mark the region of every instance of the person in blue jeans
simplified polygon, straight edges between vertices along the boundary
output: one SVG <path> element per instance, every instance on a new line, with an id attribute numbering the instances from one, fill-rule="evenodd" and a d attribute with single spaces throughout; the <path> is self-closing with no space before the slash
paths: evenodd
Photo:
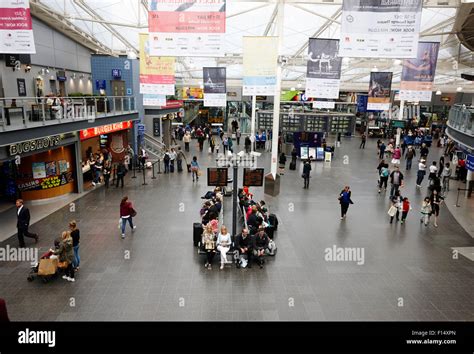
<path id="1" fill-rule="evenodd" d="M 196 182 L 199 178 L 198 172 L 199 170 L 199 165 L 197 161 L 197 158 L 198 157 L 194 156 L 191 162 L 191 167 L 193 182 L 195 181 L 195 176 L 196 178 Z"/>
<path id="2" fill-rule="evenodd" d="M 121 201 L 120 207 L 121 227 L 122 234 L 121 235 L 122 239 L 125 238 L 125 230 L 127 221 L 128 221 L 132 230 L 133 233 L 137 227 L 133 225 L 133 221 L 132 218 L 136 213 L 131 202 L 129 201 L 127 196 L 124 196 Z"/>
<path id="3" fill-rule="evenodd" d="M 351 193 L 350 188 L 349 186 L 345 186 L 343 190 L 342 190 L 338 199 L 339 199 L 341 207 L 341 220 L 345 218 L 350 204 L 354 204 L 351 199 Z"/>
<path id="4" fill-rule="evenodd" d="M 76 272 L 79 269 L 80 263 L 79 242 L 80 244 L 80 232 L 78 228 L 77 229 L 77 224 L 75 220 L 72 220 L 69 224 L 69 228 L 71 233 L 71 237 L 73 241 L 74 259 L 74 261 L 72 265 Z"/>

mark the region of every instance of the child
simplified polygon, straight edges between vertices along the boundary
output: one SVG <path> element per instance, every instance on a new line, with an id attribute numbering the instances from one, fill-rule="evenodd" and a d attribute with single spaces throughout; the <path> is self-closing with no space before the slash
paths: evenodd
<path id="1" fill-rule="evenodd" d="M 425 226 L 428 226 L 430 215 L 432 211 L 431 202 L 429 197 L 427 197 L 423 200 L 421 210 L 421 216 L 420 223 L 423 223 L 424 221 Z"/>
<path id="2" fill-rule="evenodd" d="M 405 197 L 404 199 L 403 197 L 402 208 L 402 213 L 401 224 L 403 224 L 405 222 L 408 212 L 412 209 L 410 205 L 410 203 L 407 197 Z"/>

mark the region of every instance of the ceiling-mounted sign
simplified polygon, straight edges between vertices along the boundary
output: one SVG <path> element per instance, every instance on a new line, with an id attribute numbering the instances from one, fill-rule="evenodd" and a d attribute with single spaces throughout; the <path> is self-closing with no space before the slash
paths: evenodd
<path id="1" fill-rule="evenodd" d="M 155 56 L 224 56 L 224 36 L 226 28 L 226 0 L 151 0 L 148 18 L 149 29 L 150 55 Z"/>
<path id="2" fill-rule="evenodd" d="M 419 42 L 417 56 L 415 59 L 404 59 L 403 64 L 400 86 L 400 100 L 413 101 L 431 101 L 434 80 L 440 43 L 436 42 Z"/>
<path id="3" fill-rule="evenodd" d="M 472 155 L 468 154 L 466 160 L 466 167 L 469 171 L 473 171 L 474 173 L 474 155 Z"/>
<path id="4" fill-rule="evenodd" d="M 312 104 L 313 104 L 313 108 L 320 109 L 334 109 L 335 107 L 335 101 L 313 101 Z"/>
<path id="5" fill-rule="evenodd" d="M 339 98 L 340 78 L 341 72 L 342 58 L 338 56 L 339 50 L 339 40 L 329 39 L 310 38 L 308 46 L 307 76 L 306 81 L 306 89 L 305 93 L 307 97 L 336 99 Z"/>
<path id="6" fill-rule="evenodd" d="M 167 101 L 166 99 L 166 95 L 154 94 L 143 94 L 143 105 L 146 106 L 156 106 L 161 107 L 166 106 Z"/>
<path id="7" fill-rule="evenodd" d="M 341 20 L 340 57 L 391 58 L 416 58 L 423 0 L 344 0 Z"/>
<path id="8" fill-rule="evenodd" d="M 226 68 L 220 67 L 204 67 L 203 70 L 204 94 L 204 107 L 221 107 L 226 106 Z"/>
<path id="9" fill-rule="evenodd" d="M 29 3 L 29 0 L 0 0 L 0 53 L 25 53 L 34 54 L 36 53 L 32 26 L 32 22 Z"/>
<path id="10" fill-rule="evenodd" d="M 175 57 L 157 57 L 151 56 L 150 51 L 149 37 L 148 34 L 140 34 L 139 40 L 140 50 L 140 74 L 139 78 L 140 84 L 140 93 L 146 94 L 163 95 L 175 95 Z"/>
<path id="11" fill-rule="evenodd" d="M 60 135 L 54 135 L 56 136 L 51 136 L 43 138 L 31 140 L 10 145 L 9 151 L 11 156 L 14 156 L 34 151 L 51 148 L 60 144 L 61 139 Z"/>
<path id="12" fill-rule="evenodd" d="M 370 79 L 367 108 L 368 110 L 381 111 L 388 111 L 390 108 L 390 97 L 392 77 L 392 72 L 371 72 Z"/>
<path id="13" fill-rule="evenodd" d="M 121 79 L 122 75 L 122 73 L 120 69 L 112 69 L 112 78 L 115 79 Z"/>
<path id="14" fill-rule="evenodd" d="M 263 95 L 274 96 L 276 92 L 276 75 L 278 55 L 278 37 L 243 37 L 243 95 L 253 96 L 254 95 Z"/>
<path id="15" fill-rule="evenodd" d="M 131 128 L 132 126 L 132 121 L 127 121 L 123 122 L 117 123 L 91 128 L 85 129 L 80 131 L 80 139 L 83 140 L 91 138 L 96 136 L 110 134 L 110 133 Z"/>
<path id="16" fill-rule="evenodd" d="M 67 79 L 65 71 L 57 71 L 57 80 L 60 81 L 67 81 Z"/>

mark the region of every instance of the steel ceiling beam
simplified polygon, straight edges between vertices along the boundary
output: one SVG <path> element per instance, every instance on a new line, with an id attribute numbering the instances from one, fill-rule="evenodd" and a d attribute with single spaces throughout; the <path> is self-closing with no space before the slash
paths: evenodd
<path id="1" fill-rule="evenodd" d="M 278 11 L 278 5 L 275 5 L 274 9 L 268 23 L 264 32 L 263 36 L 267 36 L 269 32 L 270 31 L 272 26 L 275 21 Z"/>
<path id="2" fill-rule="evenodd" d="M 291 3 L 290 5 L 291 5 L 296 8 L 300 9 L 309 13 L 327 20 L 340 25 L 340 22 L 331 18 L 316 12 L 308 9 L 298 4 Z"/>

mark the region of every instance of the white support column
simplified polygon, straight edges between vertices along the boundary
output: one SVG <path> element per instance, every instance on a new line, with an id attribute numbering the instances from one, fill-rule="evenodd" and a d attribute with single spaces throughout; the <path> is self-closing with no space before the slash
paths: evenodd
<path id="1" fill-rule="evenodd" d="M 256 116 L 256 97 L 254 94 L 252 97 L 252 103 L 251 122 L 251 129 L 250 138 L 252 142 L 251 146 L 251 150 L 253 153 L 254 149 L 255 134 Z"/>
<path id="2" fill-rule="evenodd" d="M 276 79 L 276 88 L 274 100 L 273 118 L 272 137 L 272 144 L 271 173 L 274 179 L 276 179 L 278 158 L 279 125 L 280 109 L 281 83 L 282 70 L 282 66 L 280 61 L 277 66 Z M 278 3 L 277 25 L 278 45 L 278 54 L 280 57 L 281 53 L 283 44 L 283 35 L 284 13 L 284 0 L 279 0 Z"/>
<path id="3" fill-rule="evenodd" d="M 398 118 L 399 120 L 403 120 L 405 119 L 404 112 L 404 100 L 400 100 L 400 109 Z M 394 145 L 398 146 L 400 145 L 400 141 L 401 129 L 397 127 L 396 144 Z"/>

